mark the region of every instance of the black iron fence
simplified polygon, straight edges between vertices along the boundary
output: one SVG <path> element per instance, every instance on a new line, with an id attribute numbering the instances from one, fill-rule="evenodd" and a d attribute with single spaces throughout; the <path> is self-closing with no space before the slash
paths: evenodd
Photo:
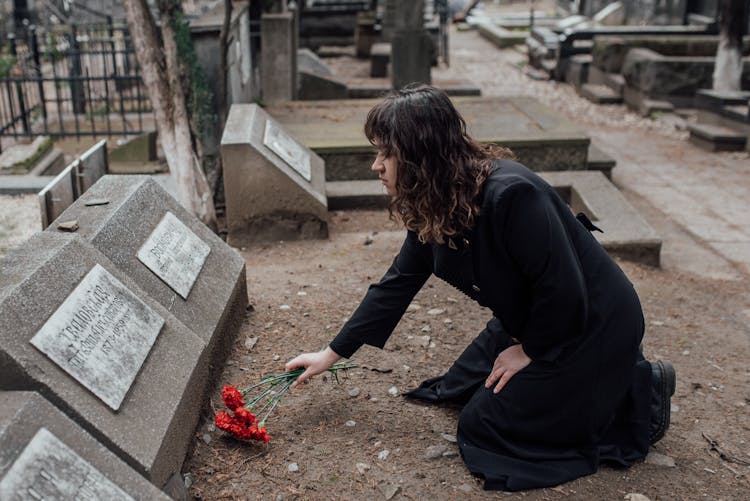
<path id="1" fill-rule="evenodd" d="M 54 136 L 127 135 L 143 133 L 143 114 L 151 112 L 151 106 L 141 78 L 127 27 L 108 24 L 89 24 L 84 26 L 69 25 L 42 33 L 31 26 L 23 40 L 10 35 L 4 43 L 0 40 L 0 136 L 18 137 L 42 134 Z"/>

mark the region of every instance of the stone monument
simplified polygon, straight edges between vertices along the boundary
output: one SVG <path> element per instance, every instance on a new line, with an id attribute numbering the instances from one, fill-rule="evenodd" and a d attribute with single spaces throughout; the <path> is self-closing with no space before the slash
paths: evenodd
<path id="1" fill-rule="evenodd" d="M 398 2 L 395 20 L 395 28 L 392 36 L 391 49 L 391 76 L 393 89 L 399 89 L 411 83 L 431 84 L 431 66 L 433 46 L 431 38 L 424 28 L 424 0 L 415 0 L 407 2 Z"/>
<path id="2" fill-rule="evenodd" d="M 60 221 L 76 220 L 79 228 L 77 234 L 90 242 L 151 297 L 193 331 L 208 347 L 212 367 L 220 367 L 244 316 L 247 303 L 246 276 L 244 259 L 200 221 L 188 212 L 155 181 L 150 176 L 110 175 L 102 178 L 61 215 Z M 53 223 L 51 230 L 57 229 Z"/>
<path id="3" fill-rule="evenodd" d="M 197 422 L 208 379 L 206 344 L 90 243 L 79 236 L 49 230 L 37 234 L 0 260 L 0 381 L 0 390 L 34 390 L 71 418 L 103 445 L 156 485 L 161 487 L 169 477 L 180 470 Z"/>
<path id="4" fill-rule="evenodd" d="M 297 42 L 295 16 L 293 12 L 285 12 L 281 13 L 266 13 L 261 16 L 261 78 L 262 97 L 265 103 L 274 103 L 296 99 L 297 93 Z"/>
<path id="5" fill-rule="evenodd" d="M 244 246 L 259 240 L 286 240 L 320 238 L 328 238 L 328 220 L 324 162 L 319 156 L 299 142 L 261 108 L 254 104 L 232 105 L 222 139 L 228 244 L 235 246 Z"/>
<path id="6" fill-rule="evenodd" d="M 0 392 L 0 499 L 6 500 L 47 499 L 116 499 L 126 501 L 137 499 L 168 501 L 169 497 L 155 487 L 86 432 L 72 420 L 35 392 L 14 391 L 10 392 Z"/>

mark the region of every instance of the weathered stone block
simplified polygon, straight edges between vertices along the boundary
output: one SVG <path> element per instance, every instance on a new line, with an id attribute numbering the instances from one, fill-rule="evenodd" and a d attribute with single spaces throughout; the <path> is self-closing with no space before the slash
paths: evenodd
<path id="1" fill-rule="evenodd" d="M 63 413 L 35 392 L 18 392 L 0 392 L 0 499 L 132 499 L 165 500 L 170 499 Z"/>
<path id="2" fill-rule="evenodd" d="M 325 169 L 323 159 L 299 142 L 282 126 L 257 105 L 232 105 L 222 139 L 222 147 L 228 235 L 228 242 L 234 246 L 242 246 L 260 240 L 327 238 L 328 230 L 327 224 L 328 216 L 325 192 Z"/>
<path id="3" fill-rule="evenodd" d="M 397 30 L 394 34 L 392 40 L 391 63 L 391 81 L 394 89 L 400 89 L 411 83 L 418 83 L 431 84 L 431 64 L 434 49 L 432 41 L 428 33 L 423 30 L 407 31 Z"/>
<path id="4" fill-rule="evenodd" d="M 628 85 L 652 98 L 663 99 L 671 97 L 693 97 L 700 88 L 712 87 L 712 77 L 714 65 L 714 57 L 685 57 L 663 56 L 651 50 L 636 48 L 628 51 L 623 64 L 622 73 Z M 742 87 L 746 88 L 750 87 L 750 58 L 744 58 L 743 64 Z"/>
<path id="5" fill-rule="evenodd" d="M 189 213 L 150 176 L 110 176 L 102 178 L 61 215 L 60 221 L 75 220 L 79 226 L 77 234 L 91 243 L 148 294 L 193 331 L 208 347 L 212 367 L 220 367 L 243 318 L 247 300 L 245 262 L 241 256 L 194 216 Z M 154 262 L 148 267 L 139 253 L 142 249 L 147 256 L 154 256 Z M 164 223 L 168 232 L 157 232 L 157 228 L 165 217 L 170 219 Z M 205 249 L 205 255 L 197 254 L 201 246 Z"/>
<path id="6" fill-rule="evenodd" d="M 298 75 L 300 87 L 298 94 L 298 100 L 339 99 L 347 99 L 348 89 L 346 84 L 336 79 L 304 71 L 300 71 Z"/>
<path id="7" fill-rule="evenodd" d="M 374 78 L 385 78 L 388 74 L 388 66 L 390 62 L 391 54 L 391 43 L 376 43 L 372 45 L 370 55 L 371 61 L 370 76 Z"/>
<path id="8" fill-rule="evenodd" d="M 76 235 L 46 231 L 38 233 L 0 260 L 0 348 L 0 390 L 35 390 L 74 420 L 97 440 L 157 486 L 161 486 L 172 473 L 179 472 L 196 425 L 207 383 L 206 344 L 137 285 L 134 281 L 88 242 Z"/>
<path id="9" fill-rule="evenodd" d="M 109 156 L 110 162 L 150 162 L 155 161 L 157 157 L 156 146 L 156 132 L 152 131 L 139 135 L 128 138 L 122 143 L 111 149 Z"/>
<path id="10" fill-rule="evenodd" d="M 289 12 L 275 14 L 265 13 L 261 18 L 261 38 L 263 42 L 261 50 L 261 83 L 263 100 L 267 103 L 274 103 L 296 99 L 297 84 L 296 80 L 297 70 L 297 39 L 295 35 L 295 28 L 294 15 Z"/>

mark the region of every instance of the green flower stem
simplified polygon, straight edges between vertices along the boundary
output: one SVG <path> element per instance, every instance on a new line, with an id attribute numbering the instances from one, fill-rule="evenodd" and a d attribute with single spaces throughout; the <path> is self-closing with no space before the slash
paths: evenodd
<path id="1" fill-rule="evenodd" d="M 251 409 L 257 403 L 270 394 L 274 392 L 274 390 L 286 383 L 282 380 L 277 382 L 265 389 L 246 404 L 247 409 Z"/>
<path id="2" fill-rule="evenodd" d="M 274 403 L 273 404 L 258 425 L 259 428 L 265 425 L 268 418 L 280 401 L 283 394 L 292 386 L 293 380 L 288 382 L 284 388 L 274 397 L 270 400 Z"/>

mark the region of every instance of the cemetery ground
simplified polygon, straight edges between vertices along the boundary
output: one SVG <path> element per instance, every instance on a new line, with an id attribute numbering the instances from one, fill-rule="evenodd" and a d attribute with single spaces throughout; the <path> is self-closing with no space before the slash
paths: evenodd
<path id="1" fill-rule="evenodd" d="M 462 33 L 451 31 L 451 67 L 433 70 L 433 78 L 462 78 L 477 84 L 485 96 L 529 94 L 578 124 L 617 162 L 612 181 L 664 239 L 661 268 L 617 260 L 640 294 L 646 321 L 644 352 L 649 359 L 667 358 L 675 364 L 677 379 L 670 431 L 652 450 L 649 460 L 625 470 L 605 466 L 596 474 L 553 488 L 511 494 L 485 492 L 464 466 L 453 439 L 459 410 L 412 403 L 400 395 L 427 378 L 443 373 L 489 319 L 489 313 L 438 279 L 432 278 L 417 296 L 383 351 L 366 346 L 354 356 L 359 367 L 342 376 L 339 383 L 320 376 L 286 396 L 267 423 L 272 439 L 268 445 L 246 444 L 226 437 L 212 425 L 214 411 L 221 410 L 220 385 L 248 386 L 266 374 L 284 372 L 284 362 L 301 352 L 321 349 L 330 341 L 372 283 L 384 273 L 401 245 L 403 231 L 388 219 L 387 211 L 344 211 L 331 213 L 329 240 L 259 243 L 239 250 L 247 265 L 247 284 L 251 307 L 194 435 L 192 449 L 183 468 L 192 497 L 202 499 L 554 499 L 623 499 L 634 492 L 655 499 L 745 499 L 750 488 L 750 368 L 750 216 L 747 205 L 750 195 L 750 159 L 747 153 L 708 154 L 687 142 L 680 117 L 640 118 L 619 106 L 597 106 L 582 100 L 568 85 L 528 79 L 524 74 L 525 55 L 513 49 L 500 51 L 473 32 Z M 36 196 L 0 197 L 0 255 L 38 229 Z M 328 61 L 335 69 L 357 79 L 361 69 L 346 55 Z"/>
<path id="2" fill-rule="evenodd" d="M 433 78 L 459 76 L 480 85 L 483 95 L 530 94 L 579 124 L 618 161 L 612 179 L 664 240 L 661 269 L 617 260 L 639 291 L 646 320 L 644 350 L 649 359 L 667 358 L 675 364 L 678 376 L 670 431 L 653 449 L 649 460 L 625 470 L 605 466 L 596 474 L 553 488 L 513 494 L 485 492 L 464 467 L 453 439 L 459 410 L 416 404 L 399 395 L 427 378 L 443 373 L 489 318 L 489 313 L 437 278 L 432 278 L 417 296 L 383 351 L 365 346 L 354 357 L 359 366 L 336 382 L 321 375 L 284 398 L 269 422 L 270 445 L 249 445 L 224 437 L 211 423 L 213 411 L 222 409 L 218 385 L 195 436 L 193 450 L 182 471 L 188 475 L 193 497 L 208 499 L 476 499 L 507 498 L 554 499 L 622 499 L 634 492 L 654 499 L 743 499 L 750 488 L 750 422 L 747 361 L 750 357 L 750 271 L 747 239 L 733 247 L 710 232 L 747 231 L 746 207 L 750 185 L 748 154 L 708 154 L 687 143 L 678 118 L 643 119 L 618 106 L 597 106 L 580 99 L 570 87 L 550 82 L 536 82 L 523 75 L 524 55 L 513 50 L 499 51 L 473 33 L 452 32 L 452 67 L 433 70 Z M 266 374 L 283 372 L 283 363 L 299 353 L 324 348 L 353 311 L 370 283 L 378 280 L 399 249 L 404 232 L 388 220 L 387 211 L 346 211 L 331 213 L 331 235 L 327 241 L 276 242 L 240 249 L 246 260 L 251 310 L 218 383 L 248 386 Z M 346 55 L 326 62 L 355 78 L 366 75 L 367 67 L 357 68 Z"/>

